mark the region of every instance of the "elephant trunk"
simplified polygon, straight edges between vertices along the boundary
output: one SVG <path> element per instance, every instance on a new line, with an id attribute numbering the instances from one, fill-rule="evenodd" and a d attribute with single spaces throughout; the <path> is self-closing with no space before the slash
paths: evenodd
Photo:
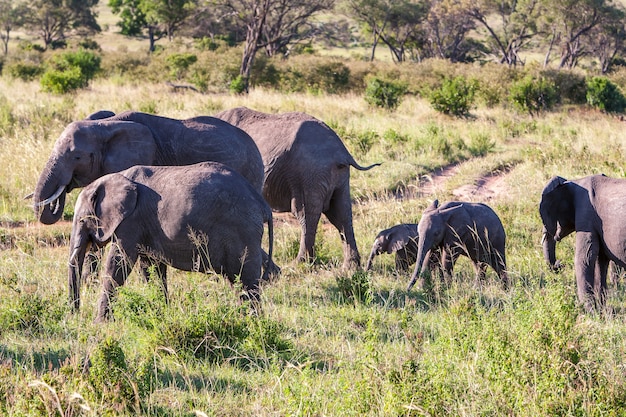
<path id="1" fill-rule="evenodd" d="M 557 272 L 560 270 L 561 266 L 560 262 L 556 260 L 556 241 L 553 235 L 549 233 L 544 229 L 542 237 L 542 244 L 544 257 L 549 266 L 551 270 Z"/>
<path id="2" fill-rule="evenodd" d="M 70 305 L 71 305 L 73 311 L 78 311 L 80 306 L 80 279 L 82 275 L 82 270 L 85 257 L 89 244 L 88 240 L 78 231 L 74 230 L 71 237 L 70 242 L 71 253 L 69 259 L 69 268 L 68 281 Z"/>
<path id="3" fill-rule="evenodd" d="M 67 189 L 66 188 L 69 183 L 69 179 L 66 180 L 58 174 L 59 163 L 55 160 L 49 161 L 38 182 L 32 197 L 35 214 L 39 221 L 44 224 L 51 224 L 55 223 L 61 219 L 64 209 Z"/>
<path id="4" fill-rule="evenodd" d="M 429 262 L 430 250 L 430 246 L 423 234 L 420 234 L 416 261 L 416 265 L 407 289 L 407 292 L 410 291 L 425 268 L 424 266 Z"/>
<path id="5" fill-rule="evenodd" d="M 374 245 L 367 260 L 366 266 L 365 270 L 367 271 L 371 270 L 372 266 L 373 260 L 380 252 L 380 249 L 377 241 Z"/>

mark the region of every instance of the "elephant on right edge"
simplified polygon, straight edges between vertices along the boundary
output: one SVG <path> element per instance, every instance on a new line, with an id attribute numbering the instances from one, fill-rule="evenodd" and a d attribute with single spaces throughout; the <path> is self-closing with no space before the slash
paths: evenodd
<path id="1" fill-rule="evenodd" d="M 626 180 L 613 178 L 602 175 L 592 175 L 579 179 L 570 181 L 558 176 L 553 177 L 544 188 L 539 208 L 539 212 L 543 223 L 543 233 L 542 242 L 545 259 L 553 270 L 559 270 L 560 262 L 556 260 L 556 242 L 576 231 L 575 273 L 578 299 L 587 311 L 592 311 L 605 305 L 607 282 L 607 273 L 610 261 L 617 267 L 626 268 Z"/>
<path id="2" fill-rule="evenodd" d="M 360 258 L 353 230 L 352 207 L 350 192 L 350 166 L 362 171 L 368 170 L 379 164 L 362 167 L 354 159 L 336 133 L 321 121 L 307 114 L 297 112 L 278 114 L 268 114 L 241 107 L 218 113 L 216 117 L 232 124 L 249 134 L 258 147 L 262 157 L 265 170 L 263 189 L 263 196 L 275 212 L 291 212 L 301 223 L 301 237 L 297 261 L 303 261 L 315 259 L 314 245 L 318 225 L 322 212 L 339 232 L 343 244 L 344 268 L 360 267 Z"/>

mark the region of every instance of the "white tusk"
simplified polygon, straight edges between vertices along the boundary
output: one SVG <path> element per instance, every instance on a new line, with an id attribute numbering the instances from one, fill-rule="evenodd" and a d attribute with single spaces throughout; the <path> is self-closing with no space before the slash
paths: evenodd
<path id="1" fill-rule="evenodd" d="M 35 207 L 39 207 L 44 206 L 56 200 L 65 190 L 66 186 L 62 184 L 52 196 L 42 201 L 35 203 L 34 204 Z"/>
<path id="2" fill-rule="evenodd" d="M 24 195 L 24 200 L 31 199 L 33 197 L 34 193 L 32 191 L 31 193 L 25 196 Z"/>
<path id="3" fill-rule="evenodd" d="M 77 265 L 75 262 L 75 260 L 79 252 L 80 248 L 76 247 L 78 248 L 74 248 L 70 256 L 69 261 L 69 266 L 72 267 L 76 267 Z"/>

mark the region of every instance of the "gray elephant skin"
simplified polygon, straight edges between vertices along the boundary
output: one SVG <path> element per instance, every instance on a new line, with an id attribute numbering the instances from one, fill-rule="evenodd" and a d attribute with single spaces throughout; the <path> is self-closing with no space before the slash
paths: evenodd
<path id="1" fill-rule="evenodd" d="M 626 180 L 613 178 L 602 175 L 593 175 L 570 181 L 558 176 L 553 177 L 544 188 L 539 206 L 539 212 L 543 225 L 543 250 L 545 258 L 552 269 L 558 270 L 560 262 L 556 260 L 556 243 L 570 234 L 576 231 L 575 254 L 575 271 L 578 299 L 588 312 L 604 306 L 607 286 L 607 272 L 610 261 L 620 268 L 626 267 Z"/>
<path id="2" fill-rule="evenodd" d="M 264 223 L 268 223 L 268 261 L 272 262 L 273 238 L 272 211 L 260 194 L 246 179 L 225 165 L 212 162 L 205 162 L 188 166 L 136 166 L 124 171 L 103 176 L 84 188 L 77 198 L 70 241 L 69 280 L 70 303 L 76 311 L 80 304 L 80 292 L 79 279 L 85 255 L 91 245 L 102 247 L 111 243 L 104 265 L 104 274 L 96 321 L 101 321 L 110 315 L 109 301 L 118 286 L 123 285 L 134 264 L 140 256 L 159 266 L 167 298 L 165 264 L 184 271 L 215 272 L 226 276 L 232 282 L 239 278 L 247 295 L 254 303 L 259 299 L 259 280 L 262 276 L 262 241 Z"/>
<path id="3" fill-rule="evenodd" d="M 344 268 L 360 267 L 360 257 L 353 230 L 352 204 L 350 194 L 350 166 L 360 170 L 368 170 L 379 164 L 362 167 L 354 159 L 336 133 L 321 121 L 307 114 L 297 112 L 278 114 L 268 114 L 241 107 L 221 112 L 215 116 L 245 130 L 256 143 L 262 156 L 265 169 L 265 176 L 262 194 L 275 212 L 290 212 L 299 220 L 302 229 L 299 250 L 297 257 L 298 262 L 315 259 L 314 245 L 318 225 L 322 212 L 339 231 L 343 246 Z"/>
<path id="4" fill-rule="evenodd" d="M 416 265 L 407 289 L 409 292 L 428 265 L 429 258 L 434 251 L 440 251 L 442 269 L 446 276 L 451 276 L 455 262 L 462 255 L 470 258 L 476 271 L 476 279 L 482 279 L 485 275 L 487 265 L 494 268 L 505 288 L 508 284 L 508 279 L 505 254 L 506 236 L 502 223 L 497 214 L 487 204 L 453 201 L 440 206 L 437 199 L 431 205 L 426 208 L 418 225 L 418 249 Z"/>
<path id="5" fill-rule="evenodd" d="M 36 217 L 44 224 L 56 223 L 62 216 L 66 195 L 72 189 L 85 186 L 103 175 L 123 170 L 135 165 L 187 165 L 205 161 L 215 161 L 227 165 L 245 177 L 260 191 L 263 183 L 263 161 L 256 145 L 244 131 L 214 117 L 202 116 L 184 120 L 173 119 L 145 113 L 129 111 L 117 114 L 107 111 L 99 111 L 86 119 L 70 123 L 57 140 L 50 156 L 39 178 L 33 194 L 33 200 Z"/>
<path id="6" fill-rule="evenodd" d="M 409 267 L 415 263 L 417 258 L 418 224 L 412 223 L 404 223 L 395 225 L 378 233 L 375 239 L 366 264 L 366 270 L 371 270 L 374 258 L 382 253 L 395 254 L 395 267 L 398 272 L 404 272 L 408 271 Z"/>

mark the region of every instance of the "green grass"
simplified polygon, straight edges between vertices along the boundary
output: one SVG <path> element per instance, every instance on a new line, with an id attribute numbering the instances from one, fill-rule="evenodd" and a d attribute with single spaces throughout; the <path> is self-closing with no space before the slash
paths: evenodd
<path id="1" fill-rule="evenodd" d="M 611 283 L 608 303 L 613 312 L 602 315 L 585 315 L 576 303 L 573 264 L 573 238 L 566 238 L 556 249 L 566 268 L 558 275 L 548 271 L 540 249 L 541 226 L 537 208 L 543 186 L 553 174 L 573 178 L 599 172 L 624 178 L 625 139 L 622 120 L 588 109 L 563 107 L 534 118 L 500 107 L 472 109 L 470 117 L 459 119 L 437 114 L 424 99 L 408 95 L 394 113 L 370 108 L 361 96 L 285 95 L 258 89 L 243 97 L 225 94 L 173 94 L 165 85 L 98 79 L 88 89 L 66 97 L 41 93 L 36 82 L 28 83 L 4 78 L 0 78 L 0 263 L 0 415 L 179 416 L 310 415 L 373 416 L 404 415 L 618 416 L 626 412 L 626 385 L 622 370 L 626 350 L 625 297 L 619 283 Z M 342 261 L 339 235 L 326 221 L 320 225 L 317 246 L 320 262 L 312 266 L 292 263 L 300 236 L 297 224 L 278 219 L 275 232 L 276 261 L 284 270 L 279 279 L 264 286 L 261 316 L 250 316 L 231 286 L 219 276 L 170 271 L 170 304 L 165 306 L 158 285 L 144 283 L 134 272 L 114 305 L 116 320 L 102 325 L 92 324 L 99 289 L 97 281 L 83 286 L 81 312 L 72 315 L 67 304 L 68 222 L 52 226 L 38 225 L 24 196 L 31 192 L 56 139 L 66 124 L 103 107 L 118 112 L 134 107 L 176 118 L 215 113 L 241 104 L 266 112 L 302 110 L 324 120 L 339 132 L 360 164 L 384 163 L 368 172 L 351 171 L 355 232 L 362 257 L 366 257 L 377 232 L 396 223 L 418 221 L 422 211 L 435 197 L 443 201 L 455 198 L 454 191 L 490 173 L 505 172 L 502 190 L 487 201 L 501 217 L 508 236 L 507 256 L 513 288 L 505 292 L 491 270 L 486 281 L 477 286 L 470 262 L 460 259 L 451 285 L 436 283 L 435 293 L 405 292 L 409 277 L 393 274 L 393 256 L 377 256 L 372 273 L 351 275 L 338 269 Z M 459 164 L 457 173 L 434 194 L 397 200 L 393 193 L 402 189 L 420 190 L 420 177 L 448 164 Z M 66 211 L 69 219 L 77 193 L 71 192 Z"/>

